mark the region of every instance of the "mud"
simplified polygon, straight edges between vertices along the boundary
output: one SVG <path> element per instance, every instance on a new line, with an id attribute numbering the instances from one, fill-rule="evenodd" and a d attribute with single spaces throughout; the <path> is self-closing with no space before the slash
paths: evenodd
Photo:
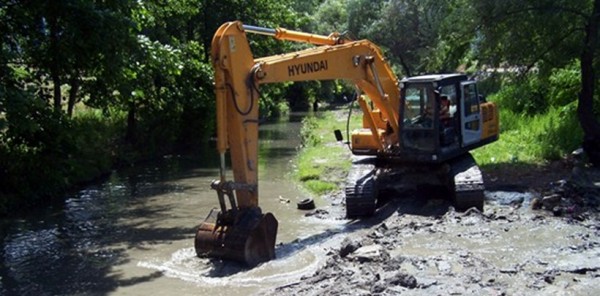
<path id="1" fill-rule="evenodd" d="M 564 179 L 544 183 L 541 179 L 537 190 L 530 189 L 522 192 L 496 190 L 486 192 L 486 205 L 484 213 L 473 208 L 460 214 L 442 199 L 426 199 L 418 194 L 395 199 L 378 210 L 376 216 L 356 223 L 357 231 L 345 233 L 337 243 L 323 246 L 326 262 L 313 273 L 304 275 L 270 291 L 271 295 L 511 295 L 600 295 L 600 225 L 599 221 L 600 181 L 600 169 L 577 168 Z M 328 211 L 318 210 L 310 215 L 324 218 L 343 214 L 334 208 L 343 206 L 339 195 L 329 196 L 332 206 Z M 511 187 L 510 177 L 496 176 L 498 187 Z M 553 196 L 552 204 L 540 203 L 549 196 Z M 546 176 L 540 174 L 538 179 L 561 177 L 556 175 Z"/>
<path id="2" fill-rule="evenodd" d="M 280 224 L 276 247 L 276 259 L 250 269 L 235 263 L 197 257 L 192 244 L 197 225 L 217 203 L 216 195 L 208 185 L 219 174 L 213 148 L 201 159 L 171 156 L 156 162 L 114 172 L 109 179 L 67 196 L 63 206 L 30 213 L 26 216 L 0 220 L 0 295 L 330 295 L 431 295 L 548 295 L 600 295 L 600 241 L 599 237 L 600 171 L 583 168 L 560 162 L 541 167 L 509 164 L 483 170 L 487 187 L 485 211 L 455 212 L 437 191 L 398 196 L 367 220 L 347 220 L 342 193 L 313 197 L 317 209 L 309 211 L 297 210 L 296 203 L 310 196 L 289 178 L 299 139 L 300 122 L 290 117 L 290 121 L 262 125 L 260 176 L 261 206 L 264 211 L 274 213 Z"/>

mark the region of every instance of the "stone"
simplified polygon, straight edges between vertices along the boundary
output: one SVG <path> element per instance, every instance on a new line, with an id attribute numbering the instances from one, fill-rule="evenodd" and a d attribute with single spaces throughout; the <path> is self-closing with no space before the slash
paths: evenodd
<path id="1" fill-rule="evenodd" d="M 362 246 L 360 242 L 352 240 L 348 238 L 345 238 L 342 242 L 342 246 L 339 253 L 340 257 L 344 258 L 358 249 Z"/>
<path id="2" fill-rule="evenodd" d="M 544 208 L 548 209 L 552 209 L 557 206 L 558 206 L 561 200 L 561 195 L 557 194 L 550 194 L 552 195 L 545 196 L 543 197 L 541 202 Z"/>
<path id="3" fill-rule="evenodd" d="M 564 209 L 562 207 L 556 206 L 552 209 L 552 211 L 554 215 L 554 216 L 558 217 L 562 216 L 562 215 L 564 211 Z"/>
<path id="4" fill-rule="evenodd" d="M 392 277 L 387 279 L 386 282 L 390 285 L 397 285 L 411 289 L 412 289 L 416 288 L 418 283 L 415 277 L 409 274 L 407 274 L 403 272 L 398 272 Z"/>
<path id="5" fill-rule="evenodd" d="M 354 251 L 355 252 L 351 255 L 352 259 L 355 259 L 362 263 L 367 262 L 374 261 L 381 257 L 383 253 L 383 247 L 380 245 L 375 244 L 371 245 L 363 246 Z"/>

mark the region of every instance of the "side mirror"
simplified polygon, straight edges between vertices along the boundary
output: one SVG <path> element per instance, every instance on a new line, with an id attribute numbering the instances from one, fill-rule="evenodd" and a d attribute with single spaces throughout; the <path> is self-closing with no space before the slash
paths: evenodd
<path id="1" fill-rule="evenodd" d="M 344 141 L 343 140 L 343 136 L 341 130 L 337 129 L 338 130 L 334 130 L 335 137 L 338 142 Z"/>

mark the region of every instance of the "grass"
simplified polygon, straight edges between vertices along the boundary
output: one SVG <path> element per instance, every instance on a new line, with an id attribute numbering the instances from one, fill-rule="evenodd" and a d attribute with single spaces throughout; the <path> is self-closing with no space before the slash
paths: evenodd
<path id="1" fill-rule="evenodd" d="M 500 117 L 501 134 L 499 141 L 477 149 L 472 152 L 478 163 L 482 166 L 490 166 L 501 163 L 513 163 L 542 164 L 548 161 L 559 159 L 579 147 L 582 137 L 582 131 L 577 121 L 574 109 L 568 107 L 564 108 L 552 108 L 547 113 L 530 116 L 521 115 L 507 110 L 501 110 Z"/>
<path id="2" fill-rule="evenodd" d="M 472 151 L 479 165 L 485 168 L 500 167 L 507 164 L 512 166 L 535 167 L 560 158 L 577 148 L 580 144 L 582 132 L 577 121 L 575 110 L 572 106 L 561 108 L 551 108 L 547 113 L 530 116 L 521 115 L 501 108 L 500 117 L 501 133 L 498 141 Z M 335 141 L 332 130 L 339 129 L 345 134 L 347 112 L 341 109 L 337 109 L 306 118 L 303 123 L 302 135 L 304 143 L 296 161 L 297 169 L 295 173 L 296 179 L 302 182 L 307 189 L 314 193 L 319 195 L 338 190 L 343 183 L 350 168 L 350 152 L 346 145 Z M 361 123 L 361 115 L 354 113 L 349 130 L 359 128 Z"/>
<path id="3" fill-rule="evenodd" d="M 310 191 L 319 195 L 338 190 L 344 181 L 351 166 L 349 148 L 343 143 L 337 142 L 332 131 L 339 129 L 345 134 L 348 110 L 344 107 L 304 118 L 302 132 L 303 146 L 296 160 L 297 169 L 295 172 L 295 178 L 301 182 Z M 350 125 L 350 130 L 360 127 L 361 123 L 361 116 L 357 114 L 355 108 Z"/>

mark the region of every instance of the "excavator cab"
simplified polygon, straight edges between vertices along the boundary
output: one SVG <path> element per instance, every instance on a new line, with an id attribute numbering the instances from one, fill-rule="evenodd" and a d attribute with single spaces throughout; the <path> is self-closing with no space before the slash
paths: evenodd
<path id="1" fill-rule="evenodd" d="M 497 114 L 495 114 L 495 107 L 490 103 L 486 103 L 478 93 L 475 81 L 469 80 L 467 76 L 462 74 L 446 74 L 442 75 L 429 75 L 412 77 L 403 79 L 400 84 L 402 103 L 400 109 L 400 151 L 399 156 L 405 160 L 422 163 L 439 163 L 466 153 L 470 150 L 488 143 L 497 139 L 497 132 L 490 133 L 491 126 L 497 131 Z M 482 116 L 483 109 L 490 115 Z"/>

